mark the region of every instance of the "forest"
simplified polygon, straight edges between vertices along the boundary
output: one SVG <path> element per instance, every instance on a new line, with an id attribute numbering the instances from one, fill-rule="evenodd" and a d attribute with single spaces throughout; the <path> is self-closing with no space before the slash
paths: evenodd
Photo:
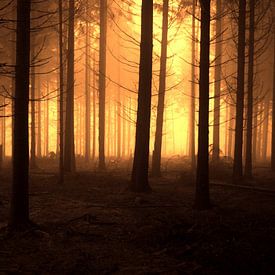
<path id="1" fill-rule="evenodd" d="M 0 0 L 0 274 L 251 274 L 275 274 L 275 2 L 270 0 L 16 0 Z"/>

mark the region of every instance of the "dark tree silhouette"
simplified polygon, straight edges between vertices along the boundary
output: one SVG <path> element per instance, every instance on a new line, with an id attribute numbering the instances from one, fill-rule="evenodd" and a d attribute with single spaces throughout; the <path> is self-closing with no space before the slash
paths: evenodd
<path id="1" fill-rule="evenodd" d="M 106 54 L 107 32 L 107 0 L 101 0 L 100 3 L 100 40 L 99 63 L 99 169 L 103 171 L 106 167 L 105 160 L 105 115 L 106 83 Z"/>
<path id="2" fill-rule="evenodd" d="M 273 48 L 274 46 L 273 55 L 273 102 L 272 119 L 272 148 L 271 159 L 271 163 L 272 171 L 275 171 L 275 25 L 274 23 L 273 32 L 273 37 L 274 35 L 273 44 L 274 42 Z"/>
<path id="3" fill-rule="evenodd" d="M 11 207 L 10 226 L 16 228 L 23 226 L 29 223 L 29 199 L 28 195 L 29 189 L 29 164 L 28 123 L 29 84 L 30 54 L 30 20 L 31 0 L 17 0 L 17 17 L 16 40 L 16 57 L 15 80 L 14 116 L 13 143 L 13 171 Z"/>
<path id="4" fill-rule="evenodd" d="M 248 82 L 247 105 L 247 121 L 246 144 L 246 151 L 245 168 L 245 172 L 244 172 L 246 177 L 252 177 L 252 147 L 253 125 L 253 104 L 254 70 L 254 50 L 255 22 L 255 18 L 254 20 L 255 14 L 255 0 L 249 0 L 250 13 L 249 34 L 249 50 L 248 73 Z"/>
<path id="5" fill-rule="evenodd" d="M 65 171 L 70 172 L 75 172 L 75 160 L 74 137 L 74 34 L 75 4 L 75 0 L 69 0 L 69 15 L 68 38 L 68 54 L 67 77 L 67 86 L 66 109 L 66 116 L 65 137 L 64 160 L 64 167 Z"/>
<path id="6" fill-rule="evenodd" d="M 64 180 L 64 112 L 63 108 L 64 104 L 64 75 L 63 54 L 63 9 L 62 0 L 59 0 L 59 67 L 59 97 L 60 95 L 59 101 L 59 109 L 60 113 L 59 118 L 59 131 L 60 129 L 59 144 L 59 183 L 63 184 Z"/>
<path id="7" fill-rule="evenodd" d="M 209 128 L 208 123 L 209 125 L 209 71 L 210 63 L 209 59 L 210 49 L 210 0 L 200 0 L 201 8 L 201 26 L 200 59 L 200 67 L 199 90 L 199 122 L 198 145 L 197 175 L 196 178 L 196 186 L 195 203 L 194 207 L 197 209 L 206 209 L 210 207 L 209 188 L 209 142 L 209 133 L 208 135 Z"/>
<path id="8" fill-rule="evenodd" d="M 239 7 L 238 30 L 238 53 L 237 84 L 237 88 L 236 111 L 236 119 L 235 138 L 234 161 L 233 172 L 233 176 L 234 180 L 238 180 L 242 179 L 243 173 L 242 157 L 243 155 L 243 123 L 244 101 L 244 84 L 245 62 L 245 44 L 246 12 L 246 0 L 239 0 Z"/>
<path id="9" fill-rule="evenodd" d="M 139 76 L 138 105 L 136 128 L 135 149 L 134 158 L 131 181 L 131 190 L 137 192 L 145 192 L 151 190 L 148 181 L 148 173 L 149 151 L 150 129 L 151 106 L 152 78 L 152 56 L 153 44 L 152 46 L 153 38 L 153 0 L 142 0 L 141 30 L 140 55 Z"/>
<path id="10" fill-rule="evenodd" d="M 161 176 L 161 150 L 162 146 L 163 124 L 164 108 L 165 100 L 166 78 L 166 72 L 167 54 L 168 32 L 168 20 L 169 4 L 169 0 L 163 0 L 163 12 L 162 31 L 161 54 L 160 66 L 159 89 L 158 99 L 157 114 L 156 126 L 155 139 L 153 155 L 152 162 L 152 176 Z"/>
<path id="11" fill-rule="evenodd" d="M 215 59 L 216 57 L 215 64 L 215 91 L 214 98 L 214 118 L 213 141 L 213 151 L 212 156 L 213 160 L 218 160 L 220 156 L 220 99 L 221 91 L 220 93 L 221 87 L 221 74 L 222 52 L 222 6 L 221 8 L 222 3 L 221 0 L 217 0 L 216 3 L 216 44 Z"/>

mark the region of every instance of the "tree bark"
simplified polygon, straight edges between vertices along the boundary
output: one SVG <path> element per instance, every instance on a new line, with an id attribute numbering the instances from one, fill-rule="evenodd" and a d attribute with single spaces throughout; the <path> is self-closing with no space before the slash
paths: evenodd
<path id="1" fill-rule="evenodd" d="M 90 155 L 91 147 L 90 149 L 91 140 L 90 127 L 91 121 L 90 116 L 91 118 L 91 103 L 90 82 L 90 32 L 89 28 L 90 26 L 88 20 L 89 11 L 88 6 L 88 1 L 86 1 L 86 10 L 87 8 L 86 15 L 86 49 L 85 64 L 86 62 L 85 69 L 85 95 L 86 99 L 85 103 L 86 103 L 85 124 L 85 161 L 88 162 L 90 161 Z"/>
<path id="2" fill-rule="evenodd" d="M 59 142 L 59 183 L 62 184 L 64 183 L 64 107 L 64 75 L 63 54 L 63 9 L 62 0 L 59 0 L 59 109 L 60 113 L 59 118 L 59 127 L 60 131 Z"/>
<path id="3" fill-rule="evenodd" d="M 245 62 L 245 27 L 246 21 L 245 23 L 246 13 L 246 0 L 239 0 L 239 13 L 238 26 L 239 30 L 238 37 L 238 58 L 237 81 L 237 89 L 236 112 L 236 117 L 235 140 L 234 156 L 233 175 L 233 179 L 236 181 L 241 180 L 243 176 L 243 166 L 242 162 L 243 148 L 243 123 L 244 101 L 244 84 Z"/>
<path id="4" fill-rule="evenodd" d="M 68 39 L 68 54 L 67 77 L 67 85 L 66 108 L 66 118 L 65 137 L 64 160 L 64 170 L 67 172 L 75 172 L 76 167 L 75 162 L 75 155 L 74 132 L 74 27 L 75 5 L 75 0 L 69 0 L 69 16 Z"/>
<path id="5" fill-rule="evenodd" d="M 246 144 L 246 148 L 245 171 L 245 176 L 249 178 L 252 177 L 252 152 L 253 118 L 253 100 L 254 78 L 254 42 L 255 32 L 254 28 L 255 24 L 255 0 L 251 0 L 249 1 L 250 11 L 249 36 L 249 50 L 248 73 L 248 82 L 247 105 L 247 121 Z"/>
<path id="6" fill-rule="evenodd" d="M 152 160 L 152 175 L 157 177 L 161 176 L 161 156 L 162 148 L 163 126 L 163 120 L 165 104 L 166 80 L 166 73 L 167 55 L 168 33 L 168 22 L 169 4 L 169 0 L 163 0 L 163 10 L 162 31 L 161 54 L 160 66 L 159 87 L 158 101 L 157 114 L 156 125 L 155 140 L 153 153 Z"/>
<path id="7" fill-rule="evenodd" d="M 221 74 L 222 52 L 222 13 L 221 0 L 216 0 L 216 40 L 215 59 L 216 57 L 215 64 L 215 72 L 214 105 L 214 116 L 213 139 L 213 150 L 212 159 L 215 161 L 219 160 L 220 156 L 220 101 L 221 91 L 220 93 L 221 87 Z"/>
<path id="8" fill-rule="evenodd" d="M 101 0 L 100 3 L 100 40 L 99 63 L 99 170 L 106 170 L 105 157 L 105 110 L 106 88 L 106 54 L 107 32 L 107 0 Z"/>
<path id="9" fill-rule="evenodd" d="M 29 191 L 29 167 L 28 120 L 29 87 L 30 50 L 30 20 L 31 0 L 17 0 L 17 24 L 16 55 L 15 82 L 14 116 L 14 124 L 13 135 L 14 139 L 13 144 L 13 161 L 12 184 L 11 210 L 10 223 L 10 227 L 18 227 L 23 226 L 29 223 L 29 199 L 28 195 Z"/>
<path id="10" fill-rule="evenodd" d="M 273 49 L 274 47 L 273 56 L 273 94 L 272 111 L 272 141 L 271 148 L 272 146 L 271 153 L 271 165 L 272 171 L 274 171 L 275 173 L 275 27 L 273 27 L 273 37 L 274 35 L 273 44 Z"/>
<path id="11" fill-rule="evenodd" d="M 149 148 L 150 132 L 151 104 L 152 80 L 152 63 L 153 41 L 153 0 L 142 0 L 141 30 L 140 60 L 139 73 L 138 107 L 137 112 L 135 147 L 134 159 L 132 173 L 130 190 L 137 192 L 145 192 L 151 190 L 148 181 Z"/>
<path id="12" fill-rule="evenodd" d="M 210 63 L 209 59 L 210 51 L 210 0 L 201 0 L 201 31 L 200 54 L 200 69 L 199 92 L 199 122 L 198 145 L 198 152 L 197 169 L 196 184 L 195 203 L 194 207 L 199 210 L 210 208 L 209 187 L 209 119 L 209 71 Z"/>
<path id="13" fill-rule="evenodd" d="M 32 65 L 31 70 L 31 141 L 30 160 L 30 168 L 32 169 L 36 168 L 36 133 L 35 128 L 36 124 L 35 113 L 36 112 L 35 107 L 35 91 L 36 87 L 35 74 L 35 65 Z M 33 37 L 32 41 L 33 45 L 32 46 L 32 58 L 36 57 L 35 56 L 34 48 L 35 43 L 35 39 Z M 34 63 L 35 60 L 33 59 L 32 62 Z"/>

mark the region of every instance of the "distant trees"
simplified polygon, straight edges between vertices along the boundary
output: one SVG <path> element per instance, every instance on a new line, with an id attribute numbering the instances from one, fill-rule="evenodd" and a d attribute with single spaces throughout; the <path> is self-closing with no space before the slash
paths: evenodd
<path id="1" fill-rule="evenodd" d="M 140 55 L 139 74 L 138 104 L 136 130 L 135 147 L 133 167 L 132 172 L 130 189 L 136 192 L 144 192 L 150 190 L 150 187 L 148 181 L 148 173 L 149 151 L 150 129 L 151 107 L 151 95 L 152 75 L 152 71 L 153 27 L 153 0 L 142 0 L 141 27 Z"/>
<path id="2" fill-rule="evenodd" d="M 273 99 L 272 103 L 273 101 L 272 107 L 273 105 L 272 116 L 272 145 L 271 154 L 271 165 L 272 171 L 275 171 L 275 24 L 273 21 Z"/>
<path id="3" fill-rule="evenodd" d="M 17 0 L 17 15 L 16 38 L 16 57 L 15 80 L 14 116 L 14 125 L 13 134 L 14 138 L 13 145 L 13 156 L 12 189 L 11 209 L 10 226 L 14 228 L 25 226 L 29 223 L 29 200 L 28 196 L 29 188 L 29 168 L 28 119 L 29 89 L 30 49 L 30 22 L 31 0 Z"/>
<path id="4" fill-rule="evenodd" d="M 209 137 L 208 133 L 209 129 L 209 74 L 210 61 L 209 59 L 210 53 L 210 0 L 200 0 L 201 10 L 201 30 L 200 53 L 200 66 L 199 89 L 199 112 L 198 155 L 197 165 L 196 182 L 195 205 L 194 205 L 196 209 L 206 209 L 210 207 L 209 186 Z"/>

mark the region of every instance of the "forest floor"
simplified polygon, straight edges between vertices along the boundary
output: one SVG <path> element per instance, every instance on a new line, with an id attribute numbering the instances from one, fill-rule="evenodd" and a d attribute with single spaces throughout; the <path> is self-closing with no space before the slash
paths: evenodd
<path id="1" fill-rule="evenodd" d="M 10 199 L 10 169 L 5 169 L 0 174 L 0 274 L 24 273 L 29 274 L 184 274 L 275 274 L 275 175 L 259 169 L 254 180 L 247 183 L 244 189 L 226 183 L 226 173 L 215 176 L 211 185 L 211 200 L 214 206 L 208 211 L 193 211 L 194 183 L 189 173 L 167 172 L 159 179 L 149 179 L 153 190 L 151 194 L 135 194 L 127 191 L 129 173 L 116 169 L 110 169 L 105 173 L 80 171 L 73 176 L 67 177 L 64 185 L 59 185 L 57 175 L 50 170 L 38 169 L 31 171 L 30 190 L 30 218 L 38 226 L 26 231 L 11 234 L 5 229 L 8 219 Z M 260 188 L 274 190 L 269 192 Z"/>

